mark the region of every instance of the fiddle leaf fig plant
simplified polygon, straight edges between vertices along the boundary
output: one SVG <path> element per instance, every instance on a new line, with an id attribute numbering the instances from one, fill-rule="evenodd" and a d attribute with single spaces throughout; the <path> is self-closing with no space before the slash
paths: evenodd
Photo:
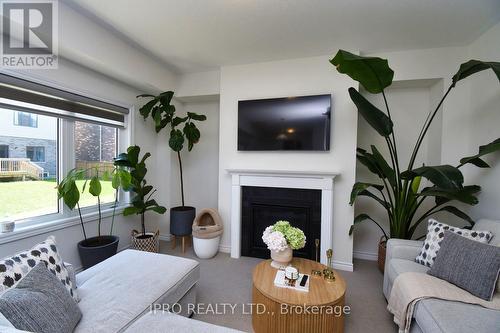
<path id="1" fill-rule="evenodd" d="M 146 237 L 145 218 L 145 212 L 152 211 L 163 215 L 167 210 L 165 207 L 161 206 L 153 199 L 151 199 L 157 190 L 153 189 L 153 185 L 148 185 L 145 177 L 147 173 L 146 161 L 151 155 L 149 152 L 145 153 L 139 160 L 140 146 L 129 146 L 126 153 L 119 154 L 114 163 L 118 168 L 128 168 L 131 173 L 127 173 L 130 177 L 130 185 L 124 190 L 133 192 L 133 197 L 131 200 L 131 206 L 125 208 L 123 212 L 123 216 L 127 216 L 136 214 L 141 216 L 142 235 Z M 120 176 L 115 177 L 120 179 Z"/>
<path id="2" fill-rule="evenodd" d="M 500 150 L 500 138 L 480 147 L 477 154 L 462 158 L 457 166 L 448 165 L 422 166 L 415 166 L 417 156 L 423 141 L 432 123 L 446 98 L 459 81 L 481 71 L 491 69 L 500 81 L 500 63 L 471 60 L 460 65 L 458 72 L 453 76 L 451 83 L 434 110 L 430 111 L 422 127 L 407 165 L 403 166 L 400 159 L 395 133 L 395 129 L 385 90 L 393 83 L 394 71 L 389 67 L 387 59 L 360 56 L 340 49 L 330 61 L 336 68 L 338 72 L 349 76 L 360 84 L 369 93 L 382 94 L 385 110 L 381 110 L 370 102 L 355 88 L 349 88 L 348 92 L 359 113 L 376 132 L 384 138 L 389 152 L 389 160 L 386 160 L 373 144 L 369 151 L 357 147 L 357 160 L 380 179 L 379 183 L 358 182 L 354 184 L 349 202 L 352 206 L 358 197 L 367 196 L 382 206 L 386 212 L 389 222 L 389 233 L 385 231 L 381 224 L 365 213 L 356 216 L 349 231 L 351 235 L 355 225 L 367 220 L 374 222 L 381 230 L 385 238 L 393 238 L 411 239 L 418 225 L 432 215 L 442 211 L 453 214 L 469 223 L 469 229 L 475 223 L 467 214 L 451 204 L 453 201 L 473 205 L 478 203 L 477 195 L 481 189 L 478 185 L 464 185 L 464 178 L 460 168 L 467 164 L 471 164 L 481 168 L 491 167 L 481 157 Z M 423 213 L 419 209 L 427 199 L 434 199 L 434 205 Z M 433 185 L 421 188 L 422 179 L 425 179 Z"/>
<path id="3" fill-rule="evenodd" d="M 110 176 L 108 172 L 103 172 L 102 177 L 98 166 L 86 169 L 73 169 L 68 172 L 66 176 L 57 186 L 58 199 L 63 199 L 64 204 L 71 210 L 77 208 L 84 238 L 87 241 L 87 236 L 79 202 L 81 197 L 79 193 L 83 193 L 87 190 L 93 196 L 97 198 L 98 218 L 97 228 L 99 240 L 101 237 L 101 226 L 102 222 L 101 201 L 101 195 L 102 189 L 101 180 L 107 180 Z M 110 229 L 110 235 L 112 235 L 119 188 L 126 189 L 130 187 L 130 175 L 127 170 L 115 167 L 111 173 L 113 178 L 112 186 L 115 190 L 115 201 L 113 207 L 112 223 Z M 77 185 L 77 181 L 84 181 L 81 192 Z M 95 174 L 89 179 L 85 177 L 89 172 Z"/>
<path id="4" fill-rule="evenodd" d="M 142 106 L 139 111 L 145 120 L 148 118 L 152 118 L 155 124 L 155 129 L 157 133 L 166 128 L 169 132 L 169 146 L 177 155 L 179 166 L 182 207 L 185 207 L 183 174 L 182 161 L 180 153 L 187 141 L 188 152 L 192 150 L 195 144 L 199 142 L 201 135 L 199 130 L 196 125 L 196 121 L 202 121 L 206 120 L 206 116 L 187 111 L 187 116 L 179 117 L 176 113 L 176 108 L 172 103 L 172 99 L 174 95 L 174 91 L 167 91 L 156 96 L 148 94 L 139 95 L 138 98 L 151 98 L 151 100 Z"/>

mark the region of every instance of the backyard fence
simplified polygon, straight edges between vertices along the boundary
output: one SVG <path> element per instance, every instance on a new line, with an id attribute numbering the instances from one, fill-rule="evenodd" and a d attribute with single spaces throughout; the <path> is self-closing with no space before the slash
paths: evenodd
<path id="1" fill-rule="evenodd" d="M 106 172 L 110 174 L 114 169 L 114 167 L 113 162 L 99 161 L 76 161 L 76 168 L 80 170 L 87 170 L 86 173 L 86 178 L 90 178 L 98 174 L 101 178 Z"/>

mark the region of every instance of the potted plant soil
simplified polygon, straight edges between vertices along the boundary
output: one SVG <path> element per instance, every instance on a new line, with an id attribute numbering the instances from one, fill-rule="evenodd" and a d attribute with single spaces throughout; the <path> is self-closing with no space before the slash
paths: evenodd
<path id="1" fill-rule="evenodd" d="M 179 167 L 181 199 L 181 206 L 171 208 L 170 213 L 170 233 L 175 236 L 185 236 L 192 234 L 192 224 L 196 215 L 196 211 L 194 207 L 185 205 L 184 190 L 184 185 L 181 152 L 186 142 L 190 152 L 194 145 L 199 142 L 201 133 L 194 122 L 206 120 L 206 116 L 190 112 L 184 117 L 177 116 L 175 106 L 171 104 L 174 92 L 168 91 L 162 93 L 157 96 L 146 94 L 137 96 L 144 98 L 150 98 L 152 99 L 140 108 L 140 114 L 146 119 L 149 117 L 153 119 L 155 123 L 155 128 L 157 133 L 166 127 L 169 131 L 169 147 L 176 153 Z"/>
<path id="2" fill-rule="evenodd" d="M 84 239 L 78 243 L 78 252 L 84 269 L 91 267 L 100 262 L 116 254 L 119 241 L 119 237 L 112 235 L 118 191 L 120 187 L 127 188 L 130 186 L 130 174 L 126 170 L 116 168 L 113 172 L 113 180 L 112 185 L 115 190 L 115 202 L 113 208 L 113 212 L 112 221 L 109 234 L 105 235 L 101 234 L 102 217 L 100 196 L 102 191 L 101 181 L 98 167 L 84 170 L 73 169 L 69 171 L 66 177 L 61 181 L 57 187 L 59 199 L 62 198 L 66 206 L 72 210 L 76 207 L 78 211 Z M 79 202 L 81 197 L 79 193 L 83 193 L 87 190 L 93 196 L 97 198 L 98 217 L 97 228 L 97 236 L 88 238 L 83 219 Z M 91 170 L 96 174 L 89 179 L 84 176 Z M 77 181 L 83 181 L 83 186 L 81 192 L 77 186 Z M 107 174 L 103 172 L 103 178 L 108 178 Z"/>
<path id="3" fill-rule="evenodd" d="M 356 55 L 340 49 L 331 62 L 339 73 L 346 74 L 358 82 L 370 94 L 382 94 L 384 105 L 381 111 L 354 88 L 349 88 L 348 92 L 359 113 L 375 131 L 385 139 L 389 153 L 387 160 L 373 144 L 370 152 L 362 148 L 357 148 L 357 160 L 379 179 L 375 182 L 358 182 L 353 185 L 350 202 L 351 206 L 359 196 L 364 196 L 376 201 L 386 211 L 389 228 L 388 234 L 380 224 L 368 215 L 363 213 L 355 217 L 348 234 L 352 234 L 354 226 L 366 220 L 374 222 L 381 230 L 384 235 L 379 242 L 379 267 L 382 272 L 385 260 L 385 244 L 389 238 L 412 239 L 417 227 L 437 212 L 448 212 L 469 223 L 469 229 L 475 224 L 472 218 L 451 203 L 458 202 L 473 205 L 478 203 L 477 195 L 481 189 L 478 185 L 465 185 L 463 175 L 460 169 L 465 165 L 470 164 L 482 168 L 489 168 L 488 163 L 481 158 L 500 149 L 500 138 L 480 147 L 477 154 L 462 158 L 457 165 L 416 166 L 416 159 L 425 137 L 433 121 L 440 110 L 445 99 L 460 81 L 480 71 L 491 69 L 500 81 L 500 63 L 471 60 L 460 65 L 459 69 L 452 79 L 445 93 L 434 109 L 430 111 L 417 138 L 409 161 L 402 161 L 399 154 L 394 125 L 385 90 L 393 81 L 394 72 L 389 66 L 387 60 L 376 57 L 365 57 Z M 433 202 L 431 208 L 421 209 L 430 198 Z"/>
<path id="4" fill-rule="evenodd" d="M 127 149 L 127 153 L 120 154 L 115 160 L 115 166 L 127 168 L 130 172 L 131 178 L 131 185 L 127 190 L 133 194 L 130 207 L 126 207 L 123 212 L 123 216 L 135 215 L 140 215 L 141 219 L 141 232 L 134 230 L 132 232 L 132 248 L 138 250 L 152 252 L 159 252 L 159 231 L 153 232 L 146 232 L 145 221 L 145 216 L 147 211 L 155 212 L 162 215 L 166 212 L 166 208 L 159 205 L 152 197 L 156 191 L 152 185 L 148 185 L 145 178 L 147 171 L 145 161 L 152 155 L 148 152 L 139 160 L 140 147 L 136 146 L 132 146 Z"/>

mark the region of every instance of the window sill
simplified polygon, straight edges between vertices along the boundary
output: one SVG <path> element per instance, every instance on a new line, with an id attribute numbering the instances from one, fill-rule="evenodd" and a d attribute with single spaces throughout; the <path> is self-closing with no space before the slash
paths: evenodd
<path id="1" fill-rule="evenodd" d="M 41 222 L 37 224 L 26 226 L 16 225 L 14 232 L 0 233 L 0 245 L 16 241 L 22 239 L 54 231 L 71 227 L 80 224 L 80 220 L 78 215 L 65 217 L 50 221 L 45 222 Z M 97 221 L 99 216 L 97 210 L 92 212 L 82 214 L 85 225 L 90 222 Z M 113 212 L 113 208 L 109 208 L 102 211 L 102 218 L 107 218 L 112 216 Z M 116 208 L 115 216 L 121 215 L 126 205 L 123 205 Z"/>

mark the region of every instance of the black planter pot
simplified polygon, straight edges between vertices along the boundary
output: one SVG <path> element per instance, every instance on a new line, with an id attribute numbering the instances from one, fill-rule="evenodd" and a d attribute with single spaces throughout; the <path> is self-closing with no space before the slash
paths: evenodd
<path id="1" fill-rule="evenodd" d="M 181 206 L 177 207 L 171 208 L 170 213 L 170 234 L 177 236 L 184 236 L 191 235 L 192 231 L 192 225 L 194 220 L 196 216 L 196 210 L 194 207 L 186 206 Z"/>
<path id="2" fill-rule="evenodd" d="M 78 249 L 83 268 L 86 269 L 91 267 L 99 263 L 116 254 L 118 246 L 119 241 L 119 237 L 115 236 L 103 236 L 99 237 L 94 237 L 83 240 L 78 243 Z"/>

